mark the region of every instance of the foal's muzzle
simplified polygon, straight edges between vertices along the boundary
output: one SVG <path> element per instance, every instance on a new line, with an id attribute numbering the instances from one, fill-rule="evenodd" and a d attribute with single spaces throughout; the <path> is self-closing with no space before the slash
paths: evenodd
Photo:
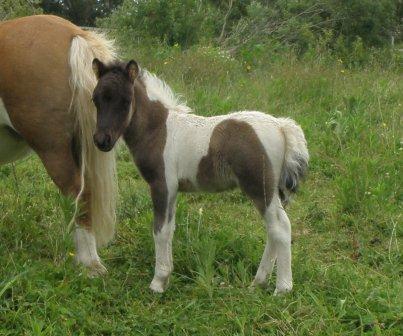
<path id="1" fill-rule="evenodd" d="M 105 133 L 98 132 L 94 134 L 94 142 L 97 147 L 102 151 L 106 152 L 110 151 L 113 147 L 114 144 L 110 135 L 106 133 Z"/>

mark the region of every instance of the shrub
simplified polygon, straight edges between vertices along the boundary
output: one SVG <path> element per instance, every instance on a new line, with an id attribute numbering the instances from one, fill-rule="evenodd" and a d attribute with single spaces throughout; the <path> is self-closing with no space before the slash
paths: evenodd
<path id="1" fill-rule="evenodd" d="M 39 6 L 41 0 L 0 0 L 0 20 L 6 20 L 18 17 L 42 13 L 42 9 Z"/>
<path id="2" fill-rule="evenodd" d="M 214 25 L 213 20 L 214 15 L 206 15 L 210 10 L 209 6 L 196 0 L 151 0 L 135 2 L 130 0 L 125 0 L 122 5 L 110 17 L 97 21 L 100 26 L 109 28 L 122 40 L 134 43 L 133 42 L 139 39 L 148 40 L 153 40 L 166 43 L 171 46 L 177 44 L 187 47 L 198 42 L 203 38 L 211 38 Z"/>
<path id="3" fill-rule="evenodd" d="M 98 24 L 109 29 L 125 45 L 137 46 L 144 43 L 150 46 L 175 45 L 185 48 L 198 44 L 220 48 L 249 65 L 255 65 L 277 59 L 286 53 L 308 58 L 328 61 L 341 60 L 347 67 L 355 67 L 374 63 L 381 55 L 380 63 L 398 64 L 400 57 L 389 48 L 392 37 L 399 41 L 399 14 L 403 11 L 397 0 L 381 0 L 377 2 L 370 0 L 362 0 L 343 1 L 326 0 L 319 2 L 312 0 L 301 1 L 297 0 L 274 0 L 269 2 L 260 0 L 228 1 L 211 0 L 207 1 L 193 0 L 147 0 L 139 1 L 125 0 L 122 5 L 107 18 L 98 20 Z"/>

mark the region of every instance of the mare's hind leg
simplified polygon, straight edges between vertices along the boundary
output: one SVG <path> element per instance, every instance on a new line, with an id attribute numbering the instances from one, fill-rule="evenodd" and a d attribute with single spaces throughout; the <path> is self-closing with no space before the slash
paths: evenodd
<path id="1" fill-rule="evenodd" d="M 95 237 L 92 230 L 90 203 L 90 190 L 87 185 L 81 196 L 79 207 L 80 214 L 78 217 L 74 237 L 76 248 L 76 260 L 87 268 L 89 277 L 96 276 L 106 273 L 106 269 L 102 264 L 97 252 Z M 41 159 L 47 171 L 54 182 L 57 185 L 64 195 L 76 198 L 80 191 L 81 187 L 81 179 L 80 170 L 74 159 L 70 145 L 65 148 L 56 148 L 51 151 L 46 151 L 36 150 Z"/>
<path id="2" fill-rule="evenodd" d="M 73 114 L 69 112 L 70 96 L 70 89 L 67 81 L 61 81 L 49 82 L 50 78 L 44 78 L 45 87 L 38 84 L 37 89 L 31 92 L 19 91 L 20 100 L 6 106 L 12 123 L 19 134 L 39 156 L 51 178 L 63 194 L 76 198 L 81 188 L 81 174 L 78 162 L 78 156 L 73 154 L 74 121 Z M 87 267 L 90 275 L 95 275 L 105 273 L 106 269 L 101 263 L 97 253 L 95 239 L 92 228 L 90 202 L 86 201 L 90 199 L 90 189 L 86 182 L 86 189 L 81 197 L 80 212 L 74 237 L 75 237 L 77 261 Z M 66 73 L 64 78 L 69 78 Z M 26 96 L 29 92 L 31 95 Z"/>

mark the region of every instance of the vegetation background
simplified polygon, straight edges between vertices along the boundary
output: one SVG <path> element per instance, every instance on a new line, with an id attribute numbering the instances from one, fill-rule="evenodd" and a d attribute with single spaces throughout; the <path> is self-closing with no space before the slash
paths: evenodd
<path id="1" fill-rule="evenodd" d="M 73 212 L 72 201 L 60 196 L 36 156 L 0 169 L 0 335 L 399 335 L 403 334 L 402 311 L 402 259 L 400 250 L 402 238 L 402 91 L 402 28 L 403 2 L 399 0 L 261 0 L 182 0 L 0 0 L 0 20 L 37 13 L 52 13 L 63 16 L 82 26 L 98 25 L 117 41 L 124 59 L 137 59 L 141 65 L 158 74 L 183 95 L 197 114 L 209 116 L 247 109 L 260 110 L 278 116 L 291 116 L 305 129 L 311 156 L 310 173 L 288 211 L 293 227 L 293 266 L 295 286 L 291 294 L 273 297 L 274 281 L 270 281 L 267 290 L 248 290 L 264 246 L 264 230 L 255 211 L 246 198 L 236 191 L 222 194 L 185 194 L 179 198 L 174 246 L 175 272 L 169 289 L 164 295 L 154 295 L 147 289 L 153 273 L 154 256 L 151 227 L 152 213 L 147 187 L 138 174 L 124 145 L 119 151 L 120 204 L 118 233 L 114 243 L 100 253 L 110 272 L 105 278 L 88 279 L 74 263 L 74 248 L 67 227 Z"/>

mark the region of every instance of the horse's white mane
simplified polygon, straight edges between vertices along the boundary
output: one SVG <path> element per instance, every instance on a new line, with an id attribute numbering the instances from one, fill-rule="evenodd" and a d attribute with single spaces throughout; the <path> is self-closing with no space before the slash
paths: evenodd
<path id="1" fill-rule="evenodd" d="M 181 97 L 175 94 L 168 84 L 164 81 L 156 76 L 156 75 L 151 73 L 146 70 L 142 69 L 141 72 L 141 77 L 146 88 L 147 94 L 150 100 L 157 100 L 161 102 L 168 110 L 173 110 L 182 113 L 189 113 L 193 110 L 187 106 L 185 102 L 181 100 Z"/>

